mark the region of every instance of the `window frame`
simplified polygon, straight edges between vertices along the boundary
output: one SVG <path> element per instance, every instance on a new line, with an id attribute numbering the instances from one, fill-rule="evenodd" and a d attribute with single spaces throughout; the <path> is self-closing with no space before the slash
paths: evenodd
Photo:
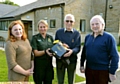
<path id="1" fill-rule="evenodd" d="M 86 30 L 86 20 L 84 19 L 80 19 L 80 30 L 81 32 L 85 32 Z"/>
<path id="2" fill-rule="evenodd" d="M 50 22 L 50 28 L 56 28 L 56 20 L 55 19 L 51 19 Z"/>

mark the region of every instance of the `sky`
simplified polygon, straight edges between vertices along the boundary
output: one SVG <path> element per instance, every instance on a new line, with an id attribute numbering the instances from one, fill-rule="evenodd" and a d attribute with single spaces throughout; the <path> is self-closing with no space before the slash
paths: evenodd
<path id="1" fill-rule="evenodd" d="M 23 6 L 30 3 L 37 1 L 38 0 L 9 0 L 21 6 Z"/>
<path id="2" fill-rule="evenodd" d="M 9 0 L 13 2 L 15 2 L 13 3 L 20 5 L 18 6 L 23 6 L 30 3 L 37 1 L 38 0 Z M 0 0 L 0 1 L 4 1 L 5 0 Z"/>

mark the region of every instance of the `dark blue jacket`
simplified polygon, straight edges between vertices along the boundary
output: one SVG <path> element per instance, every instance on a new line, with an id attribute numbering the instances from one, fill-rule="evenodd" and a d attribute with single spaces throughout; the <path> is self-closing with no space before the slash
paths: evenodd
<path id="1" fill-rule="evenodd" d="M 80 50 L 81 44 L 81 38 L 80 34 L 77 30 L 73 29 L 73 32 L 68 32 L 64 31 L 64 28 L 61 28 L 56 31 L 55 40 L 60 40 L 62 42 L 67 44 L 70 48 L 71 49 L 73 50 L 73 53 L 70 57 L 70 62 L 73 63 L 71 62 L 76 62 L 77 60 L 77 54 Z"/>

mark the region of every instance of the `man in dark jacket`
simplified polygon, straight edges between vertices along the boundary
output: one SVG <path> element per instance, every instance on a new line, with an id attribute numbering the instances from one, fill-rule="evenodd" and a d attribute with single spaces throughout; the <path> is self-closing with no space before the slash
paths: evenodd
<path id="1" fill-rule="evenodd" d="M 57 30 L 55 37 L 55 40 L 60 40 L 63 44 L 63 45 L 67 47 L 69 49 L 67 49 L 68 51 L 65 55 L 64 53 L 63 59 L 67 59 L 66 60 L 68 64 L 69 65 L 65 64 L 64 63 L 62 59 L 56 59 L 57 71 L 58 84 L 64 84 L 64 79 L 65 71 L 67 68 L 68 80 L 68 84 L 72 84 L 74 83 L 74 79 L 76 67 L 77 59 L 77 54 L 80 50 L 81 39 L 80 34 L 78 31 L 73 28 L 73 27 L 75 20 L 74 16 L 71 14 L 67 14 L 64 19 L 65 27 L 66 28 L 61 28 Z"/>

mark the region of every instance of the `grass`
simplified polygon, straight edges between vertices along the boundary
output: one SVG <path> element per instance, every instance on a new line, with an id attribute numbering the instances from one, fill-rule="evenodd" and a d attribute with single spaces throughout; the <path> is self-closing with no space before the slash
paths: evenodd
<path id="1" fill-rule="evenodd" d="M 0 51 L 0 82 L 8 82 L 8 80 L 7 74 L 9 73 L 7 73 L 8 71 L 7 72 L 7 68 L 8 70 L 6 61 L 5 52 L 1 50 Z M 75 81 L 76 82 L 80 82 L 85 80 L 85 78 L 81 77 L 76 74 Z M 54 77 L 53 84 L 57 84 L 56 71 L 55 67 L 54 69 Z M 67 74 L 65 74 L 65 82 L 64 80 L 65 84 L 67 84 L 67 79 L 68 81 L 67 76 Z M 33 79 L 31 75 L 30 78 L 30 82 L 33 82 Z"/>
<path id="2" fill-rule="evenodd" d="M 85 81 L 85 78 L 81 77 L 76 74 L 75 83 L 83 81 Z M 53 84 L 57 84 L 56 71 L 55 67 L 54 69 L 54 77 Z M 65 79 L 64 84 L 67 84 L 68 79 L 67 78 L 67 74 L 65 74 Z M 30 78 L 30 82 L 33 82 L 32 75 Z"/>
<path id="3" fill-rule="evenodd" d="M 7 74 L 8 70 L 7 72 L 7 65 L 4 51 L 1 51 L 0 49 L 0 82 L 8 81 Z"/>
<path id="4" fill-rule="evenodd" d="M 120 43 L 117 47 L 118 51 L 119 53 L 120 51 Z"/>

